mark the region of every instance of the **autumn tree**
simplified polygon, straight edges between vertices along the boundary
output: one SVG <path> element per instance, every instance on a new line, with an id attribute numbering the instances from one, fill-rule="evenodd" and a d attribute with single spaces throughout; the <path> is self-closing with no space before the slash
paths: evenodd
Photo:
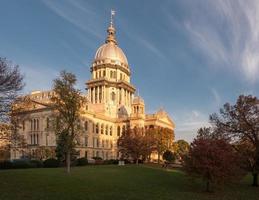
<path id="1" fill-rule="evenodd" d="M 56 120 L 55 125 L 55 131 L 57 136 L 57 140 L 62 140 L 62 151 L 66 159 L 67 172 L 70 173 L 71 158 L 71 154 L 78 141 L 77 139 L 80 133 L 80 125 L 79 121 L 80 113 L 80 109 L 84 103 L 84 99 L 81 95 L 80 90 L 76 89 L 75 87 L 77 79 L 74 74 L 62 71 L 59 78 L 54 80 L 54 85 L 53 90 L 55 94 L 51 99 L 55 110 L 55 116 Z M 61 144 L 58 141 L 57 144 Z"/>
<path id="2" fill-rule="evenodd" d="M 174 141 L 173 150 L 174 152 L 177 158 L 177 159 L 181 160 L 188 154 L 190 146 L 189 143 L 184 140 L 179 140 L 175 142 Z"/>
<path id="3" fill-rule="evenodd" d="M 155 150 L 158 155 L 158 163 L 160 163 L 161 157 L 166 150 L 170 150 L 172 148 L 174 139 L 174 135 L 173 131 L 167 128 L 155 127 L 154 128 L 150 128 L 146 130 L 147 133 L 151 135 L 153 135 L 155 142 Z"/>
<path id="4" fill-rule="evenodd" d="M 204 133 L 203 136 L 198 136 L 191 144 L 188 156 L 185 157 L 184 168 L 189 175 L 196 177 L 201 177 L 206 183 L 206 191 L 209 192 L 213 190 L 212 186 L 218 184 L 236 180 L 243 174 L 240 168 L 239 161 L 239 157 L 233 148 L 226 140 L 217 138 L 209 137 L 211 136 L 204 137 Z M 208 129 L 204 129 L 201 131 L 211 131 Z M 207 132 L 208 136 L 211 132 Z"/>
<path id="5" fill-rule="evenodd" d="M 133 129 L 127 129 L 118 140 L 118 145 L 119 151 L 122 155 L 123 158 L 130 158 L 134 160 L 136 160 L 136 164 L 138 164 L 138 160 L 141 159 L 145 159 L 151 154 L 155 147 L 155 142 L 153 136 L 148 134 L 145 134 L 144 129 L 140 128 L 135 128 Z"/>
<path id="6" fill-rule="evenodd" d="M 18 65 L 14 65 L 9 61 L 7 59 L 3 58 L 0 57 L 0 122 L 5 122 L 9 118 L 8 114 L 10 111 L 11 106 L 13 102 L 16 98 L 17 97 L 17 93 L 22 89 L 24 85 L 23 81 L 23 77 L 20 72 L 19 70 L 19 66 Z"/>
<path id="7" fill-rule="evenodd" d="M 250 95 L 248 96 L 241 95 L 237 100 L 237 102 L 233 105 L 226 103 L 222 109 L 221 108 L 219 114 L 212 114 L 209 119 L 216 128 L 217 132 L 223 135 L 222 137 L 227 138 L 236 148 L 243 156 L 246 162 L 246 168 L 252 173 L 253 179 L 252 186 L 258 186 L 259 159 L 259 99 L 256 97 Z"/>

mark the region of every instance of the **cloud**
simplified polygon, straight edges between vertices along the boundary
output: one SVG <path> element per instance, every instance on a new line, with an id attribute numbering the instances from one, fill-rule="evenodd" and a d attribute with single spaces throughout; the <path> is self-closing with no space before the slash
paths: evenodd
<path id="1" fill-rule="evenodd" d="M 199 0 L 194 3 L 192 2 L 186 5 L 190 12 L 183 20 L 183 27 L 186 31 L 187 35 L 194 46 L 198 50 L 204 55 L 206 55 L 207 60 L 212 66 L 228 68 L 232 71 L 239 73 L 240 76 L 245 78 L 252 84 L 259 81 L 259 4 L 257 0 L 248 0 L 244 1 L 240 0 L 219 0 L 209 1 Z"/>
<path id="2" fill-rule="evenodd" d="M 86 6 L 86 2 L 84 2 L 85 4 L 83 4 L 78 1 L 76 1 L 68 0 L 60 2 L 62 1 L 43 0 L 45 1 L 42 1 L 49 9 L 59 16 L 75 26 L 81 30 L 91 34 L 96 37 L 100 39 L 103 39 L 103 35 L 101 34 L 101 30 L 97 23 L 94 22 L 99 21 L 101 21 L 100 20 L 94 9 L 89 5 Z"/>
<path id="3" fill-rule="evenodd" d="M 53 79 L 57 77 L 59 73 L 60 72 L 50 67 L 44 66 L 45 65 L 29 64 L 31 65 L 26 64 L 22 64 L 20 65 L 21 71 L 22 71 L 26 72 L 25 77 L 25 84 L 24 93 L 30 93 L 31 91 L 40 90 L 50 90 L 52 86 L 52 83 Z"/>
<path id="4" fill-rule="evenodd" d="M 208 122 L 208 116 L 201 112 L 197 110 L 193 110 L 189 112 L 187 111 L 185 111 L 181 113 L 178 113 L 176 123 L 177 124 L 175 132 L 176 136 L 176 139 L 184 139 L 189 142 L 191 142 L 195 137 L 199 128 L 206 126 L 210 126 L 210 124 Z"/>
<path id="5" fill-rule="evenodd" d="M 213 96 L 214 99 L 213 106 L 218 108 L 219 107 L 221 106 L 221 98 L 218 92 L 215 88 L 211 88 L 211 92 Z"/>

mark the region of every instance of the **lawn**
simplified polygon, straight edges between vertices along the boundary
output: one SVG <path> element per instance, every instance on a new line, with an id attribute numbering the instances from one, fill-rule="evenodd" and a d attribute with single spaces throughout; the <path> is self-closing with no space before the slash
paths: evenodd
<path id="1" fill-rule="evenodd" d="M 152 168 L 148 166 L 136 166 L 132 165 L 124 166 L 106 166 L 90 166 L 73 168 L 71 174 L 68 176 L 62 168 L 48 169 L 32 169 L 10 170 L 4 170 L 0 171 L 0 200 L 60 200 L 76 199 L 89 200 L 141 200 L 145 199 L 152 200 L 166 199 L 179 200 L 201 200 L 211 199 L 230 200 L 259 200 L 259 188 L 253 188 L 249 185 L 252 178 L 248 177 L 239 184 L 231 185 L 226 186 L 216 193 L 212 194 L 207 194 L 203 192 L 203 184 L 198 181 L 192 181 L 180 171 L 169 171 L 161 169 Z"/>

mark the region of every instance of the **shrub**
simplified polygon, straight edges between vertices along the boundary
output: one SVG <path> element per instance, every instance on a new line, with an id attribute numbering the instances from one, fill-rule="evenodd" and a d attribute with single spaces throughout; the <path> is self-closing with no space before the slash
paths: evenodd
<path id="1" fill-rule="evenodd" d="M 100 157 L 92 157 L 92 159 L 97 160 L 102 160 L 102 158 Z"/>
<path id="2" fill-rule="evenodd" d="M 0 164 L 0 169 L 9 169 L 13 168 L 13 163 L 11 161 L 5 160 L 6 161 L 1 161 Z"/>
<path id="3" fill-rule="evenodd" d="M 118 160 L 112 159 L 108 159 L 110 160 L 104 160 L 103 164 L 118 164 Z"/>
<path id="4" fill-rule="evenodd" d="M 53 158 L 52 158 L 45 160 L 43 163 L 44 167 L 47 168 L 56 168 L 60 166 L 60 164 L 58 160 Z"/>
<path id="5" fill-rule="evenodd" d="M 30 163 L 30 161 L 29 160 L 25 160 L 19 159 L 21 160 L 14 160 L 13 163 L 13 168 L 16 169 L 21 169 L 30 168 L 34 166 Z"/>
<path id="6" fill-rule="evenodd" d="M 77 161 L 77 166 L 84 166 L 88 164 L 88 162 L 87 158 L 83 158 L 85 157 L 81 158 L 78 158 Z"/>
<path id="7" fill-rule="evenodd" d="M 163 154 L 163 159 L 170 163 L 175 161 L 176 158 L 174 154 L 172 154 L 174 153 L 168 150 L 166 150 Z"/>
<path id="8" fill-rule="evenodd" d="M 36 168 L 42 168 L 43 166 L 43 162 L 39 160 L 30 160 L 30 163 L 31 167 Z"/>

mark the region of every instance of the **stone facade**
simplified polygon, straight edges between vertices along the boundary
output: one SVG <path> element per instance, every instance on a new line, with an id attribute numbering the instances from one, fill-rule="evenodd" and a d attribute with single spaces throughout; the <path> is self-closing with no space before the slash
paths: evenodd
<path id="1" fill-rule="evenodd" d="M 80 138 L 80 143 L 77 147 L 80 157 L 86 157 L 89 159 L 95 156 L 101 157 L 104 159 L 115 159 L 119 157 L 117 149 L 117 140 L 126 128 L 141 127 L 145 128 L 152 127 L 165 127 L 174 130 L 175 126 L 173 122 L 164 110 L 160 110 L 153 114 L 146 114 L 144 100 L 138 96 L 134 96 L 135 88 L 131 83 L 130 78 L 131 73 L 126 56 L 119 47 L 115 37 L 116 31 L 112 22 L 107 31 L 107 37 L 105 42 L 96 52 L 94 60 L 90 69 L 92 75 L 90 80 L 86 82 L 87 91 L 86 96 L 88 104 L 82 109 L 80 122 L 83 128 L 83 131 Z M 21 114 L 21 126 L 19 131 L 24 137 L 28 146 L 22 150 L 11 149 L 11 159 L 17 159 L 27 154 L 28 152 L 32 154 L 37 148 L 42 147 L 55 148 L 56 142 L 56 137 L 50 125 L 51 123 L 52 110 L 50 106 L 50 99 L 53 94 L 53 91 L 36 91 L 29 94 L 30 104 L 27 110 Z"/>

